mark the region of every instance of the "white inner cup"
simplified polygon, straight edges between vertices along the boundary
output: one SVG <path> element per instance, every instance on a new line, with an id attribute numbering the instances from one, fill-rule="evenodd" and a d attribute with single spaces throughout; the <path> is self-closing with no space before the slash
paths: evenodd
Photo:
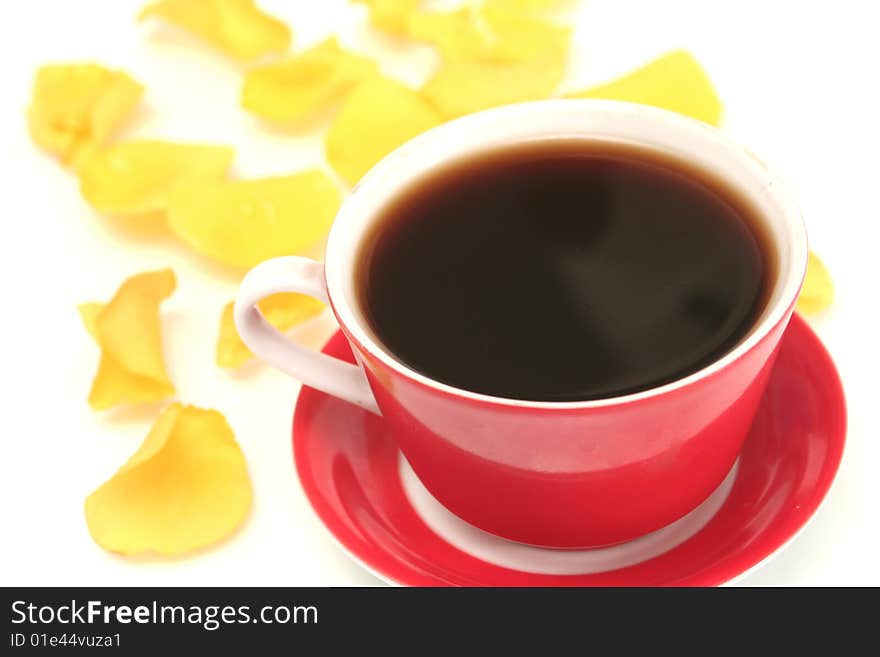
<path id="1" fill-rule="evenodd" d="M 666 392 L 712 374 L 754 346 L 782 319 L 795 300 L 805 273 L 808 251 L 806 231 L 801 215 L 786 188 L 764 165 L 723 132 L 688 117 L 652 107 L 613 101 L 564 99 L 517 104 L 478 113 L 439 126 L 410 141 L 386 157 L 361 180 L 344 203 L 330 231 L 325 256 L 325 275 L 328 294 L 339 320 L 364 350 L 404 376 L 457 395 L 509 405 L 549 408 L 590 407 L 624 403 Z M 382 215 L 385 207 L 410 185 L 453 162 L 479 153 L 522 143 L 568 140 L 609 142 L 656 150 L 706 172 L 707 177 L 718 179 L 753 207 L 755 217 L 762 221 L 767 244 L 776 262 L 776 279 L 761 315 L 735 348 L 711 364 L 677 381 L 628 395 L 601 400 L 573 402 L 538 402 L 499 398 L 456 388 L 433 380 L 403 365 L 374 335 L 359 305 L 355 267 L 362 238 Z"/>

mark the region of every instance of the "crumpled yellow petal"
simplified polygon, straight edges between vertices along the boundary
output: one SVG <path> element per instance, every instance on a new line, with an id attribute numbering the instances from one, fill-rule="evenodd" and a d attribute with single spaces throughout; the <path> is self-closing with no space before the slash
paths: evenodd
<path id="1" fill-rule="evenodd" d="M 89 403 L 94 410 L 103 410 L 122 403 L 139 403 L 164 399 L 174 394 L 174 387 L 167 374 L 163 360 L 159 304 L 172 293 L 176 286 L 176 279 L 171 269 L 136 274 L 124 282 L 109 303 L 86 303 L 78 307 L 85 326 L 102 350 L 99 366 L 89 396 Z"/>
<path id="2" fill-rule="evenodd" d="M 178 185 L 168 196 L 168 224 L 177 236 L 196 251 L 229 265 L 249 268 L 268 258 L 299 253 L 315 245 L 324 237 L 340 205 L 340 191 L 336 183 L 324 172 L 314 169 L 287 176 L 242 181 L 194 182 Z"/>
<path id="3" fill-rule="evenodd" d="M 98 64 L 87 63 L 83 64 L 57 64 L 45 65 L 38 70 L 34 84 L 31 102 L 27 112 L 29 129 L 32 140 L 40 147 L 58 156 L 62 162 L 76 169 L 82 166 L 98 148 L 108 140 L 139 101 L 144 91 L 142 85 L 124 72 L 105 68 Z"/>
<path id="4" fill-rule="evenodd" d="M 440 113 L 448 117 L 456 117 L 497 106 L 552 97 L 564 74 L 565 63 L 558 61 L 548 60 L 536 63 L 507 66 L 473 62 L 455 62 L 444 65 L 422 88 L 421 93 Z"/>
<path id="5" fill-rule="evenodd" d="M 122 404 L 136 404 L 154 402 L 172 397 L 175 392 L 173 384 L 154 380 L 149 378 L 130 373 L 105 354 L 102 354 L 92 388 L 89 397 L 90 406 L 96 411 L 103 410 Z"/>
<path id="6" fill-rule="evenodd" d="M 187 553 L 215 543 L 228 536 L 241 525 L 251 507 L 252 489 L 244 456 L 227 421 L 219 412 L 174 403 L 162 412 L 141 446 L 114 476 L 89 495 L 85 502 L 85 517 L 92 539 L 105 550 L 127 555 L 149 552 L 170 555 Z"/>
<path id="7" fill-rule="evenodd" d="M 626 101 L 650 105 L 687 115 L 713 125 L 719 125 L 722 112 L 722 104 L 708 76 L 697 60 L 687 51 L 680 50 L 671 52 L 616 80 L 588 89 L 567 94 L 570 98 L 594 98 Z"/>
<path id="8" fill-rule="evenodd" d="M 246 74 L 242 91 L 241 102 L 243 107 L 263 118 L 279 122 L 294 122 L 306 120 L 340 99 L 361 80 L 377 71 L 377 64 L 368 58 L 350 52 L 340 47 L 334 36 L 302 53 L 280 61 L 250 69 Z"/>
<path id="9" fill-rule="evenodd" d="M 286 331 L 303 322 L 321 313 L 325 307 L 323 303 L 309 296 L 295 293 L 279 293 L 265 298 L 258 305 L 265 319 L 280 331 Z M 216 353 L 216 361 L 219 366 L 225 368 L 238 368 L 254 356 L 240 338 L 235 326 L 233 315 L 234 301 L 224 307 L 221 317 L 219 334 Z"/>
<path id="10" fill-rule="evenodd" d="M 94 410 L 104 410 L 120 403 L 141 403 L 157 401 L 172 396 L 175 388 L 169 383 L 155 380 L 128 372 L 106 353 L 102 353 L 89 397 L 89 403 Z M 78 309 L 89 333 L 97 340 L 96 319 L 104 304 L 92 302 L 80 305 Z"/>
<path id="11" fill-rule="evenodd" d="M 355 3 L 366 5 L 369 12 L 370 22 L 373 27 L 391 34 L 403 36 L 407 31 L 407 22 L 409 15 L 418 8 L 421 0 L 354 0 Z"/>
<path id="12" fill-rule="evenodd" d="M 361 83 L 349 96 L 338 114 L 325 138 L 326 155 L 337 174 L 353 185 L 375 164 L 387 154 L 413 137 L 443 122 L 443 118 L 415 92 L 399 83 L 384 77 L 376 77 Z"/>
<path id="13" fill-rule="evenodd" d="M 191 32 L 228 54 L 240 60 L 249 60 L 268 53 L 282 53 L 289 48 L 292 38 L 292 32 L 285 23 L 261 11 L 252 0 L 159 0 L 144 7 L 137 18 L 143 20 L 150 17 L 159 17 Z"/>
<path id="14" fill-rule="evenodd" d="M 797 302 L 797 310 L 806 314 L 816 314 L 828 308 L 834 300 L 834 288 L 832 279 L 827 268 L 817 255 L 810 251 L 804 284 Z"/>
<path id="15" fill-rule="evenodd" d="M 413 38 L 430 42 L 437 46 L 444 58 L 449 61 L 481 61 L 508 64 L 517 64 L 543 59 L 562 60 L 567 56 L 572 30 L 568 27 L 560 26 L 534 17 L 495 9 L 477 9 L 473 7 L 465 7 L 453 12 L 416 12 L 409 17 L 408 34 Z"/>
<path id="16" fill-rule="evenodd" d="M 234 150 L 224 146 L 145 140 L 124 142 L 99 151 L 80 171 L 80 189 L 83 196 L 95 209 L 104 212 L 124 214 L 142 214 L 167 210 L 167 195 L 174 187 L 182 182 L 199 179 L 220 179 L 225 175 L 234 157 Z"/>

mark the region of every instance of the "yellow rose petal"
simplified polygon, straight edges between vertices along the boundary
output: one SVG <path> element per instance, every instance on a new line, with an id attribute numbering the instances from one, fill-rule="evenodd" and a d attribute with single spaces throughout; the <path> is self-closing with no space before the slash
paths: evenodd
<path id="1" fill-rule="evenodd" d="M 166 372 L 162 352 L 161 327 L 159 317 L 159 304 L 172 293 L 176 286 L 175 273 L 168 269 L 134 275 L 124 282 L 108 304 L 88 303 L 80 305 L 79 310 L 86 328 L 101 348 L 101 358 L 88 400 L 94 410 L 103 410 L 122 403 L 139 403 L 164 399 L 174 394 L 174 387 Z"/>
<path id="2" fill-rule="evenodd" d="M 361 84 L 351 93 L 336 117 L 325 139 L 326 152 L 328 160 L 338 174 L 349 183 L 354 184 L 376 163 L 387 154 L 413 137 L 441 123 L 444 119 L 412 90 L 390 79 L 377 77 Z"/>
<path id="3" fill-rule="evenodd" d="M 534 62 L 538 60 L 564 61 L 568 54 L 572 32 L 570 27 L 562 26 L 536 18 L 503 11 L 486 8 L 481 13 L 481 17 L 494 36 L 494 44 L 487 54 L 486 60 L 501 63 L 517 63 Z"/>
<path id="4" fill-rule="evenodd" d="M 408 26 L 409 36 L 435 44 L 447 61 L 480 61 L 507 64 L 516 64 L 539 60 L 564 60 L 568 51 L 571 34 L 571 29 L 532 17 L 491 9 L 476 10 L 469 6 L 453 12 L 417 12 L 410 16 Z"/>
<path id="5" fill-rule="evenodd" d="M 340 191 L 336 183 L 321 170 L 309 170 L 292 175 L 252 180 L 220 182 L 194 182 L 178 185 L 169 196 L 168 224 L 178 237 L 196 251 L 229 265 L 247 268 L 271 257 L 301 253 L 316 244 L 325 236 L 340 204 Z"/>
<path id="6" fill-rule="evenodd" d="M 250 69 L 245 76 L 241 99 L 242 106 L 260 117 L 277 122 L 291 122 L 302 121 L 312 117 L 340 99 L 361 80 L 377 71 L 376 62 L 340 48 L 335 36 L 300 54 L 280 61 Z"/>
<path id="7" fill-rule="evenodd" d="M 90 406 L 95 410 L 104 410 L 122 403 L 134 404 L 152 402 L 171 397 L 175 392 L 173 384 L 166 381 L 158 381 L 126 371 L 122 366 L 106 353 L 102 353 L 89 397 Z M 83 304 L 77 308 L 87 329 L 97 342 L 97 330 L 96 326 L 97 316 L 106 304 L 92 302 Z"/>
<path id="8" fill-rule="evenodd" d="M 29 132 L 34 143 L 59 157 L 62 162 L 76 169 L 83 165 L 97 149 L 109 139 L 139 101 L 143 93 L 143 87 L 125 72 L 109 69 L 97 64 L 54 64 L 41 67 L 36 75 L 28 117 Z"/>
<path id="9" fill-rule="evenodd" d="M 506 66 L 472 62 L 457 62 L 446 64 L 422 88 L 421 93 L 440 113 L 448 117 L 456 117 L 497 106 L 551 97 L 562 79 L 564 68 L 564 62 L 548 60 L 540 63 Z"/>
<path id="10" fill-rule="evenodd" d="M 481 59 L 491 47 L 492 36 L 487 27 L 481 24 L 473 7 L 464 7 L 458 10 L 449 12 L 431 12 L 419 11 L 412 14 L 408 19 L 407 34 L 414 39 L 425 41 L 436 46 L 445 59 L 455 60 Z"/>
<path id="11" fill-rule="evenodd" d="M 137 404 L 154 402 L 172 397 L 176 393 L 173 384 L 134 374 L 126 370 L 112 358 L 102 353 L 99 363 L 98 368 L 89 397 L 89 403 L 94 411 L 106 410 L 121 404 Z"/>
<path id="12" fill-rule="evenodd" d="M 421 0 L 354 0 L 355 3 L 366 5 L 368 9 L 371 25 L 380 30 L 397 35 L 406 35 L 408 16 L 418 8 Z"/>
<path id="13" fill-rule="evenodd" d="M 220 412 L 173 404 L 161 413 L 142 445 L 114 476 L 92 493 L 85 501 L 85 515 L 89 531 L 96 543 L 106 550 L 128 555 L 150 552 L 169 555 L 187 553 L 215 543 L 226 537 L 242 524 L 251 506 L 252 490 L 244 456 L 229 425 Z"/>
<path id="14" fill-rule="evenodd" d="M 144 7 L 138 17 L 139 21 L 156 16 L 189 31 L 226 53 L 241 60 L 250 60 L 265 54 L 286 52 L 292 40 L 292 32 L 285 23 L 261 11 L 252 0 L 160 0 Z"/>
<path id="15" fill-rule="evenodd" d="M 182 182 L 203 179 L 222 179 L 234 159 L 234 150 L 224 146 L 144 140 L 123 142 L 97 153 L 80 171 L 80 187 L 83 197 L 96 209 L 103 212 L 123 214 L 142 214 L 167 210 L 167 196 L 174 187 Z"/>
<path id="16" fill-rule="evenodd" d="M 816 254 L 810 252 L 804 283 L 797 304 L 797 311 L 807 314 L 816 314 L 828 308 L 834 300 L 834 288 L 832 279 L 828 270 Z"/>
<path id="17" fill-rule="evenodd" d="M 708 76 L 697 60 L 688 52 L 679 50 L 669 53 L 618 79 L 592 88 L 567 94 L 571 98 L 592 98 L 627 101 L 654 106 L 687 115 L 713 125 L 719 125 L 722 112 L 722 104 Z"/>
<path id="18" fill-rule="evenodd" d="M 265 319 L 280 331 L 286 331 L 303 322 L 321 313 L 325 307 L 323 303 L 309 296 L 295 293 L 280 293 L 265 298 L 258 305 Z M 252 354 L 242 341 L 235 327 L 233 315 L 234 301 L 224 307 L 221 318 L 216 354 L 216 361 L 219 366 L 225 368 L 237 368 L 252 358 Z"/>

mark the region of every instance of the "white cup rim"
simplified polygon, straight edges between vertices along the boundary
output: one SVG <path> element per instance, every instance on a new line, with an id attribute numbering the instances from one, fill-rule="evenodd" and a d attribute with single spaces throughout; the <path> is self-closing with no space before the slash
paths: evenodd
<path id="1" fill-rule="evenodd" d="M 490 404 L 541 409 L 583 409 L 622 405 L 663 395 L 713 376 L 753 349 L 791 312 L 805 275 L 808 253 L 806 229 L 798 207 L 785 185 L 751 154 L 722 131 L 691 118 L 657 108 L 625 102 L 588 99 L 555 99 L 508 105 L 463 117 L 429 130 L 390 153 L 362 178 L 342 205 L 329 234 L 325 256 L 325 277 L 330 303 L 341 326 L 362 350 L 402 376 L 448 394 Z M 675 381 L 626 395 L 582 401 L 553 402 L 512 399 L 469 391 L 431 379 L 400 362 L 373 334 L 358 305 L 355 284 L 355 260 L 361 240 L 381 210 L 407 186 L 436 167 L 467 155 L 516 143 L 563 139 L 599 140 L 628 143 L 664 151 L 722 177 L 754 205 L 770 233 L 777 260 L 777 277 L 766 306 L 756 323 L 738 345 L 708 365 Z"/>

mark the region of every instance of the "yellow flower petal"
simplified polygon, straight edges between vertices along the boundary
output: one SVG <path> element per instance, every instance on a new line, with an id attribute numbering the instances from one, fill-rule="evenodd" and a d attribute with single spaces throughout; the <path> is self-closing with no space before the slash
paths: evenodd
<path id="1" fill-rule="evenodd" d="M 308 119 L 342 98 L 359 81 L 377 71 L 377 64 L 367 58 L 344 50 L 333 37 L 302 53 L 280 61 L 250 69 L 246 74 L 242 91 L 241 103 L 244 108 L 266 119 L 279 122 L 293 122 Z"/>
<path id="2" fill-rule="evenodd" d="M 448 117 L 456 117 L 497 106 L 551 97 L 561 80 L 564 72 L 564 62 L 548 60 L 531 64 L 505 66 L 472 62 L 457 62 L 446 64 L 422 88 L 421 93 L 440 113 Z"/>
<path id="3" fill-rule="evenodd" d="M 458 10 L 449 12 L 432 12 L 418 11 L 409 16 L 407 24 L 407 33 L 411 38 L 428 42 L 436 46 L 445 59 L 456 60 L 481 59 L 491 47 L 493 37 L 488 28 L 479 19 L 474 8 L 466 6 Z"/>
<path id="4" fill-rule="evenodd" d="M 265 298 L 258 305 L 265 319 L 280 331 L 286 331 L 303 322 L 321 313 L 325 307 L 323 303 L 309 296 L 293 293 L 280 293 Z M 216 355 L 216 361 L 219 366 L 225 368 L 237 368 L 252 358 L 252 354 L 242 341 L 234 325 L 233 312 L 234 302 L 230 302 L 224 308 L 222 313 Z"/>
<path id="5" fill-rule="evenodd" d="M 94 410 L 104 410 L 121 403 L 142 403 L 156 401 L 172 396 L 175 391 L 173 385 L 167 382 L 154 380 L 128 372 L 106 353 L 102 353 L 89 397 L 89 403 Z M 106 304 L 99 303 L 87 303 L 79 306 L 81 317 L 87 329 L 97 342 L 97 316 Z"/>
<path id="6" fill-rule="evenodd" d="M 36 75 L 28 117 L 29 132 L 34 143 L 59 157 L 62 162 L 76 169 L 87 161 L 90 155 L 108 140 L 139 101 L 143 93 L 143 87 L 125 72 L 108 69 L 98 64 L 53 64 L 41 67 Z"/>
<path id="7" fill-rule="evenodd" d="M 174 387 L 166 373 L 162 352 L 161 329 L 159 318 L 159 304 L 172 293 L 176 286 L 174 273 L 168 269 L 138 274 L 126 280 L 108 304 L 89 303 L 80 305 L 79 310 L 85 326 L 102 350 L 100 362 L 88 400 L 94 410 L 103 410 L 121 403 L 136 403 L 159 400 L 174 394 Z"/>
<path id="8" fill-rule="evenodd" d="M 809 256 L 805 279 L 797 304 L 797 311 L 807 314 L 816 314 L 828 308 L 834 300 L 834 288 L 832 279 L 828 270 L 818 256 L 811 252 Z"/>
<path id="9" fill-rule="evenodd" d="M 713 125 L 719 125 L 722 112 L 722 104 L 708 76 L 697 60 L 688 52 L 679 50 L 669 53 L 614 81 L 588 89 L 568 94 L 570 98 L 594 98 L 626 101 L 650 105 L 687 115 Z"/>
<path id="10" fill-rule="evenodd" d="M 144 7 L 139 14 L 139 21 L 151 17 L 158 17 L 189 31 L 233 57 L 243 60 L 249 60 L 268 53 L 282 53 L 289 48 L 292 38 L 292 32 L 285 23 L 261 11 L 252 0 L 160 0 Z"/>
<path id="11" fill-rule="evenodd" d="M 494 44 L 486 56 L 486 60 L 501 63 L 522 63 L 540 60 L 564 61 L 568 54 L 572 32 L 570 27 L 562 26 L 535 18 L 500 10 L 484 8 L 480 15 L 494 36 Z"/>
<path id="12" fill-rule="evenodd" d="M 470 6 L 451 12 L 416 12 L 410 16 L 408 24 L 409 35 L 414 38 L 424 40 L 436 45 L 445 59 L 449 61 L 480 61 L 507 64 L 516 64 L 545 59 L 564 60 L 568 51 L 572 29 L 529 16 L 492 9 L 476 10 Z"/>
<path id="13" fill-rule="evenodd" d="M 167 194 L 180 182 L 201 179 L 220 179 L 225 175 L 235 155 L 231 147 L 145 140 L 124 142 L 108 148 L 95 155 L 80 171 L 80 187 L 82 195 L 95 209 L 105 212 L 124 214 L 142 214 L 167 210 Z"/>
<path id="14" fill-rule="evenodd" d="M 114 359 L 102 353 L 92 388 L 89 395 L 89 403 L 94 411 L 105 410 L 121 404 L 136 404 L 154 402 L 172 397 L 176 392 L 173 384 L 134 374 L 124 369 Z"/>
<path id="15" fill-rule="evenodd" d="M 354 0 L 355 3 L 366 5 L 368 9 L 371 25 L 380 30 L 397 35 L 406 35 L 408 16 L 418 8 L 421 0 Z"/>
<path id="16" fill-rule="evenodd" d="M 230 265 L 240 267 L 251 267 L 270 257 L 300 253 L 318 243 L 326 234 L 340 204 L 340 190 L 334 181 L 320 170 L 310 170 L 287 176 L 241 181 L 219 182 L 193 182 L 177 186 L 169 196 L 169 225 L 178 237 L 198 252 Z"/>
<path id="17" fill-rule="evenodd" d="M 89 403 L 94 410 L 103 410 L 121 403 L 142 403 L 156 401 L 172 396 L 175 391 L 173 385 L 168 382 L 155 380 L 128 372 L 106 353 L 102 353 L 97 371 L 89 397 Z M 106 304 L 94 303 L 80 304 L 79 309 L 84 324 L 91 335 L 97 342 L 97 317 Z"/>
<path id="18" fill-rule="evenodd" d="M 106 550 L 128 555 L 150 552 L 173 555 L 194 551 L 215 543 L 231 534 L 245 519 L 252 501 L 252 490 L 244 456 L 229 425 L 220 412 L 173 404 L 162 412 L 142 445 L 114 476 L 91 494 L 85 501 L 85 514 L 88 528 L 95 542 Z"/>
<path id="19" fill-rule="evenodd" d="M 444 119 L 412 90 L 390 79 L 377 77 L 362 83 L 351 93 L 335 119 L 325 138 L 326 153 L 328 160 L 338 174 L 350 184 L 354 184 L 375 164 L 387 154 L 413 137 L 441 123 Z"/>
<path id="20" fill-rule="evenodd" d="M 168 381 L 162 356 L 161 329 L 158 311 L 159 304 L 176 289 L 176 280 L 172 269 L 137 274 L 126 280 L 108 304 L 103 308 L 96 321 L 98 340 L 106 352 L 130 372 L 158 380 Z"/>

